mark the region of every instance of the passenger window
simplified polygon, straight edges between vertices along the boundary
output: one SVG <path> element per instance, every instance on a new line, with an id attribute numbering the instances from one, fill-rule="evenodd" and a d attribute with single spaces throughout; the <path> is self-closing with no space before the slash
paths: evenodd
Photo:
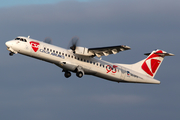
<path id="1" fill-rule="evenodd" d="M 23 41 L 22 37 L 20 40 L 21 41 Z"/>
<path id="2" fill-rule="evenodd" d="M 55 50 L 52 51 L 55 53 Z"/>
<path id="3" fill-rule="evenodd" d="M 74 57 L 75 59 L 77 58 L 75 57 Z"/>
<path id="4" fill-rule="evenodd" d="M 67 56 L 70 57 L 70 55 Z"/>
<path id="5" fill-rule="evenodd" d="M 61 52 L 58 53 L 61 54 Z"/>
<path id="6" fill-rule="evenodd" d="M 70 57 L 73 58 L 73 56 Z"/>
<path id="7" fill-rule="evenodd" d="M 84 61 L 85 62 L 86 62 L 85 58 Z"/>
<path id="8" fill-rule="evenodd" d="M 82 61 L 83 61 L 82 57 L 81 60 Z"/>
<path id="9" fill-rule="evenodd" d="M 77 59 L 79 60 L 79 56 Z"/>
<path id="10" fill-rule="evenodd" d="M 27 42 L 26 39 L 23 39 L 24 42 Z"/>
<path id="11" fill-rule="evenodd" d="M 92 64 L 92 61 L 90 61 L 90 64 Z"/>
<path id="12" fill-rule="evenodd" d="M 50 49 L 50 52 L 52 52 L 52 49 Z"/>
<path id="13" fill-rule="evenodd" d="M 87 60 L 87 63 L 89 63 L 89 60 Z"/>
<path id="14" fill-rule="evenodd" d="M 92 63 L 95 65 L 95 62 Z"/>
<path id="15" fill-rule="evenodd" d="M 67 56 L 67 54 L 64 55 Z"/>
<path id="16" fill-rule="evenodd" d="M 45 46 L 44 49 L 45 50 L 46 50 Z"/>
<path id="17" fill-rule="evenodd" d="M 61 54 L 64 55 L 64 53 Z"/>
<path id="18" fill-rule="evenodd" d="M 58 51 L 55 52 L 58 54 Z"/>
<path id="19" fill-rule="evenodd" d="M 47 51 L 49 51 L 49 48 L 47 48 Z"/>

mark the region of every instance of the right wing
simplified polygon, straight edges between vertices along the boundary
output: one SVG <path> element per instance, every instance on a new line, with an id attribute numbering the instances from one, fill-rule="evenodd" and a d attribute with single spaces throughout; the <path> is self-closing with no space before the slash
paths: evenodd
<path id="1" fill-rule="evenodd" d="M 120 45 L 118 46 L 112 46 L 104 47 L 92 48 L 88 48 L 88 53 L 89 51 L 92 55 L 93 56 L 101 57 L 102 56 L 108 56 L 110 54 L 115 54 L 121 51 L 132 49 L 128 46 L 124 45 Z"/>

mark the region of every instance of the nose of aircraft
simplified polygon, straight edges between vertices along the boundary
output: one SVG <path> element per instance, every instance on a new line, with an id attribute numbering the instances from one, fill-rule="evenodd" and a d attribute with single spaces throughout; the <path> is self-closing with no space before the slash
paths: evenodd
<path id="1" fill-rule="evenodd" d="M 11 41 L 8 41 L 4 44 L 8 47 L 11 47 L 12 43 Z"/>

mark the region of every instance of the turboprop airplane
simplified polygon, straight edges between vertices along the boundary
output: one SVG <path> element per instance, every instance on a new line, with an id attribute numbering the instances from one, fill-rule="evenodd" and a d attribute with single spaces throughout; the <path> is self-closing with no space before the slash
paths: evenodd
<path id="1" fill-rule="evenodd" d="M 91 48 L 80 47 L 76 45 L 75 41 L 70 48 L 71 49 L 66 49 L 50 44 L 33 39 L 29 37 L 30 36 L 26 37 L 19 36 L 13 40 L 9 41 L 6 42 L 7 50 L 11 51 L 10 52 L 9 55 L 11 56 L 18 53 L 41 60 L 52 63 L 62 68 L 62 72 L 64 72 L 64 76 L 67 78 L 71 77 L 71 72 L 76 73 L 76 76 L 80 78 L 84 75 L 91 75 L 106 79 L 107 80 L 118 82 L 139 83 L 161 84 L 159 80 L 154 79 L 154 77 L 165 56 L 172 56 L 175 54 L 168 53 L 162 50 L 158 49 L 144 55 L 148 55 L 149 56 L 145 59 L 140 61 L 134 64 L 126 64 L 112 63 L 102 60 L 101 60 L 101 56 L 107 56 L 111 54 L 115 54 L 121 51 L 128 50 L 130 49 L 130 47 L 125 45 L 111 46 L 107 47 Z M 100 59 L 99 59 L 96 57 L 99 57 Z"/>

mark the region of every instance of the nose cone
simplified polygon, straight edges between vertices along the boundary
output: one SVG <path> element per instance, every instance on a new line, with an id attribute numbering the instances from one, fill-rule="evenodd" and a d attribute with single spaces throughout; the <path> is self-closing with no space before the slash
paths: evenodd
<path id="1" fill-rule="evenodd" d="M 12 46 L 12 42 L 10 41 L 8 41 L 4 44 L 8 47 L 11 47 Z"/>

